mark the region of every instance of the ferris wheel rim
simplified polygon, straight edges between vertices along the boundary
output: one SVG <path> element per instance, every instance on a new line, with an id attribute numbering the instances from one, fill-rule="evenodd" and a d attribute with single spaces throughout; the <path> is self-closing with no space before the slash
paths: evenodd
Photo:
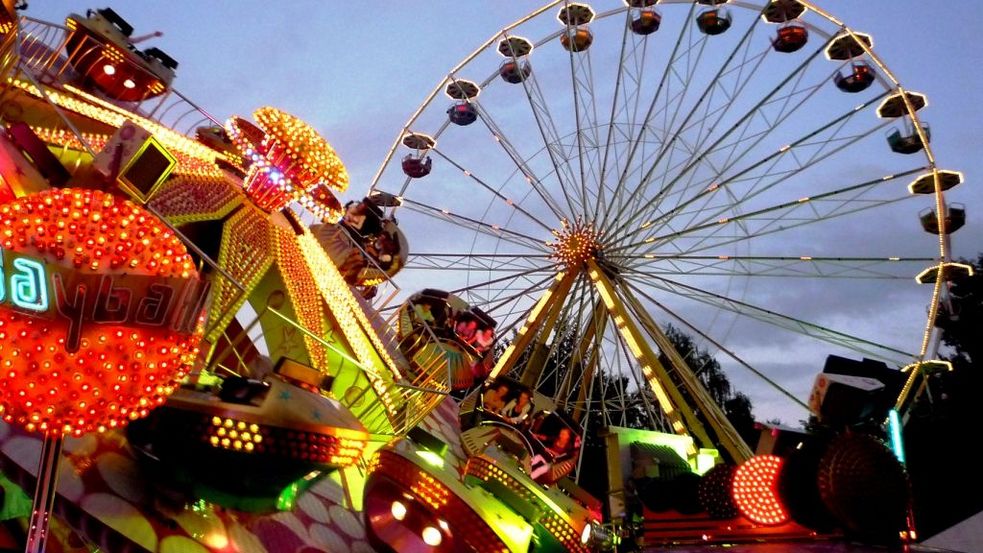
<path id="1" fill-rule="evenodd" d="M 404 126 L 402 133 L 410 132 L 411 128 L 418 119 L 423 111 L 433 103 L 443 87 L 454 82 L 461 71 L 475 56 L 489 48 L 497 39 L 502 37 L 522 24 L 556 6 L 568 3 L 563 0 L 558 0 L 550 3 L 511 24 L 490 38 L 450 71 L 438 84 L 420 107 L 410 118 Z M 918 133 L 923 133 L 921 121 L 905 95 L 906 90 L 902 87 L 893 74 L 874 52 L 872 47 L 868 47 L 862 41 L 858 41 L 863 47 L 867 59 L 873 62 L 881 71 L 877 74 L 887 80 L 889 84 L 882 84 L 885 96 L 891 93 L 900 93 L 905 100 L 908 115 Z M 800 1 L 806 8 L 831 23 L 838 29 L 838 33 L 845 34 L 849 36 L 856 36 L 855 32 L 840 21 L 807 1 Z M 921 171 L 926 171 L 933 173 L 937 171 L 935 158 L 928 140 L 923 134 L 924 154 L 927 163 L 905 173 L 912 174 Z M 376 188 L 385 169 L 390 163 L 399 144 L 400 137 L 397 138 L 372 181 L 372 189 Z M 940 239 L 941 244 L 939 258 L 912 258 L 907 261 L 916 262 L 937 261 L 941 259 L 944 263 L 948 258 L 948 247 L 947 240 Z M 927 325 L 930 332 L 934 312 L 937 307 L 937 301 L 942 279 L 936 284 Z M 626 5 L 603 13 L 605 17 L 622 13 L 630 14 L 630 8 Z M 562 29 L 549 34 L 545 39 L 534 42 L 537 46 L 550 41 L 563 33 Z M 937 207 L 945 207 L 944 198 L 939 190 L 936 190 Z M 927 346 L 923 344 L 921 353 L 913 355 L 915 359 L 924 358 L 929 352 Z M 748 7 L 752 3 L 746 2 L 730 2 L 732 6 Z M 438 133 L 433 134 L 438 139 L 447 125 L 445 124 Z M 470 254 L 475 254 L 475 243 L 473 240 Z M 509 255 L 497 251 L 487 255 Z M 695 10 L 696 2 L 675 2 L 676 3 L 690 3 Z M 578 122 L 576 134 L 580 137 L 580 126 Z M 857 260 L 872 259 L 858 255 Z M 550 146 L 548 142 L 541 147 L 548 150 Z M 496 74 L 492 74 L 485 82 L 494 78 Z M 848 261 L 847 257 L 840 257 L 839 260 Z M 828 33 L 828 37 L 833 37 L 836 33 Z M 683 257 L 683 251 L 676 256 Z M 662 4 L 669 4 L 674 2 L 666 2 Z M 410 180 L 406 179 L 404 186 Z M 513 211 L 510 217 L 515 216 Z M 435 147 L 438 154 L 442 155 Z"/>

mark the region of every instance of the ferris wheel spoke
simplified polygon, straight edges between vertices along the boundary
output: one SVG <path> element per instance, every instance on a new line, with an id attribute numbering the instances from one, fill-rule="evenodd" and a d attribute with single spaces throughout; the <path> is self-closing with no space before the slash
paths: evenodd
<path id="1" fill-rule="evenodd" d="M 641 218 L 647 222 L 628 231 L 623 238 L 629 238 L 644 231 L 650 236 L 662 228 L 660 222 L 670 221 L 685 209 L 729 186 L 746 182 L 753 183 L 744 196 L 736 196 L 738 205 L 758 195 L 790 177 L 798 174 L 865 138 L 889 123 L 883 122 L 856 135 L 839 136 L 835 134 L 850 119 L 872 102 L 868 102 L 803 135 L 788 145 L 780 147 L 725 178 L 721 174 L 706 180 L 709 184 L 690 197 L 679 201 L 675 207 L 657 215 L 649 209 L 643 209 L 631 215 L 624 227 L 628 227 Z M 781 162 L 788 163 L 789 167 L 779 170 L 778 178 L 760 186 L 766 176 Z M 812 150 L 804 162 L 793 154 L 797 149 Z M 677 180 L 694 168 L 696 164 L 690 164 L 672 180 Z M 722 211 L 734 211 L 734 202 L 727 202 Z M 817 140 L 820 135 L 831 130 L 834 135 L 825 139 Z M 764 174 L 754 176 L 753 172 L 763 168 Z M 827 149 L 826 145 L 836 143 L 835 148 Z"/>
<path id="2" fill-rule="evenodd" d="M 500 337 L 517 328 L 524 319 L 523 315 L 527 314 L 530 308 L 521 301 L 547 290 L 553 275 L 546 278 L 536 282 L 524 288 L 512 287 L 503 287 L 503 291 L 493 300 L 485 300 L 479 295 L 474 295 L 475 301 L 474 305 L 490 315 L 494 315 L 497 321 L 508 321 L 504 325 L 497 327 L 496 332 Z M 505 291 L 512 292 L 506 296 Z"/>
<path id="3" fill-rule="evenodd" d="M 591 169 L 587 154 L 590 144 L 584 144 L 590 139 L 584 135 L 588 129 L 596 131 L 596 114 L 592 114 L 589 108 L 593 108 L 593 92 L 592 83 L 588 80 L 594 77 L 588 69 L 586 76 L 584 69 L 585 60 L 590 61 L 590 50 L 577 55 L 571 47 L 568 53 L 570 68 L 572 94 L 573 98 L 576 136 L 576 155 L 579 171 L 579 178 L 575 178 L 580 190 L 580 205 L 584 208 L 591 204 L 587 190 L 587 172 Z M 593 142 L 595 146 L 597 142 L 595 135 Z M 569 32 L 571 28 L 568 24 L 567 31 Z M 595 147 L 590 151 L 596 151 Z"/>
<path id="4" fill-rule="evenodd" d="M 442 151 L 434 147 L 431 151 L 439 156 L 459 170 L 468 178 L 477 183 L 484 189 L 511 208 L 544 229 L 549 231 L 550 227 L 544 224 L 539 217 L 534 216 L 521 206 L 519 202 L 503 195 L 489 185 L 483 180 L 457 162 L 452 159 Z"/>
<path id="5" fill-rule="evenodd" d="M 654 197 L 653 207 L 658 208 L 663 198 L 674 187 L 665 183 L 666 175 L 671 172 L 667 170 L 658 175 L 658 169 L 664 158 L 666 166 L 672 167 L 676 152 L 683 152 L 682 159 L 675 164 L 690 164 L 718 125 L 729 112 L 745 89 L 753 80 L 771 50 L 766 49 L 751 56 L 751 40 L 761 18 L 755 18 L 755 24 L 750 26 L 715 77 L 708 85 L 672 136 L 667 145 L 661 148 L 642 178 L 639 188 L 643 193 L 634 196 L 631 211 L 637 210 L 641 205 L 641 198 L 647 196 L 646 192 L 654 183 L 658 183 L 658 192 Z M 689 140 L 692 144 L 687 146 L 685 137 L 695 133 L 695 137 Z M 670 123 L 667 128 L 673 128 L 675 123 Z M 681 142 L 682 147 L 676 147 L 676 142 Z M 684 102 L 680 101 L 677 112 Z"/>
<path id="6" fill-rule="evenodd" d="M 779 383 L 744 360 L 730 349 L 724 346 L 698 327 L 656 299 L 634 284 L 629 283 L 628 286 L 636 293 L 683 325 L 690 331 L 694 333 L 741 366 L 765 382 L 774 389 L 788 398 L 794 403 L 811 412 L 811 408 Z M 693 373 L 699 373 L 695 368 Z"/>
<path id="7" fill-rule="evenodd" d="M 529 272 L 493 280 L 456 289 L 451 293 L 459 294 L 467 292 L 469 297 L 475 305 L 484 309 L 490 314 L 495 313 L 511 304 L 520 304 L 519 300 L 528 299 L 531 294 L 545 290 L 555 275 L 551 274 L 539 280 L 534 280 L 530 277 L 536 272 Z M 491 285 L 495 285 L 494 291 L 486 292 Z M 517 311 L 509 311 L 508 316 L 514 315 Z M 521 306 L 517 308 L 525 311 L 527 307 Z"/>
<path id="8" fill-rule="evenodd" d="M 791 167 L 777 167 L 784 156 L 777 156 L 770 161 L 760 174 L 727 179 L 716 185 L 727 195 L 723 205 L 713 206 L 713 195 L 707 195 L 701 199 L 701 204 L 690 211 L 677 213 L 674 218 L 689 218 L 681 227 L 687 229 L 731 219 L 727 214 L 734 212 L 739 213 L 742 205 L 779 185 L 790 181 L 811 167 L 841 151 L 872 133 L 872 131 L 857 136 L 837 138 L 840 142 L 838 146 L 832 150 L 824 151 L 824 147 L 831 142 L 823 142 L 817 150 L 804 162 L 795 155 L 795 150 L 791 148 L 787 151 L 792 158 Z M 879 184 L 913 173 L 909 171 L 898 175 L 889 175 L 856 185 L 862 187 Z M 735 185 L 745 184 L 750 182 L 743 196 L 737 196 L 734 192 Z M 789 203 L 809 202 L 825 196 L 821 194 L 817 196 L 810 196 Z M 743 224 L 743 213 L 734 220 L 739 224 Z M 665 221 L 662 228 L 672 227 L 671 221 Z M 841 189 L 831 194 L 840 193 L 848 189 Z"/>
<path id="9" fill-rule="evenodd" d="M 641 79 L 641 75 L 637 71 L 640 66 L 637 62 L 637 53 L 641 50 L 641 57 L 644 61 L 647 42 L 643 41 L 639 44 L 638 35 L 630 32 L 631 10 L 626 9 L 617 71 L 614 81 L 614 88 L 603 148 L 598 140 L 597 144 L 602 153 L 598 179 L 598 200 L 594 208 L 594 220 L 598 220 L 607 200 L 605 192 L 609 190 L 605 177 L 607 172 L 609 156 L 612 152 L 612 142 L 616 127 L 616 122 L 621 112 L 626 111 L 630 102 L 634 99 L 636 108 Z M 635 83 L 634 94 L 622 89 L 623 80 L 630 80 Z M 626 101 L 619 111 L 619 99 L 622 94 L 626 94 Z M 626 129 L 632 129 L 631 121 Z"/>
<path id="10" fill-rule="evenodd" d="M 579 417 L 577 410 L 583 408 L 582 402 L 584 389 L 591 377 L 589 364 L 595 346 L 599 327 L 603 333 L 603 317 L 606 312 L 601 304 L 596 299 L 593 289 L 588 287 L 585 293 L 580 296 L 580 307 L 569 326 L 575 330 L 573 336 L 579 337 L 571 352 L 571 358 L 566 371 L 558 380 L 558 384 L 554 399 L 558 406 L 564 407 L 573 415 L 575 419 Z M 572 398 L 575 392 L 578 396 L 576 401 Z"/>
<path id="11" fill-rule="evenodd" d="M 576 178 L 573 174 L 570 165 L 570 157 L 562 142 L 554 120 L 550 113 L 548 105 L 539 86 L 535 71 L 528 78 L 522 79 L 521 84 L 541 138 L 553 167 L 555 175 L 559 182 L 558 186 L 568 207 L 568 219 L 573 220 L 573 214 L 579 212 L 577 204 L 571 198 L 567 190 L 571 183 L 576 182 Z M 516 64 L 520 62 L 513 51 L 512 59 Z M 508 39 L 508 35 L 503 33 L 503 38 Z"/>
<path id="12" fill-rule="evenodd" d="M 676 170 L 688 166 L 698 158 L 716 175 L 721 175 L 736 162 L 734 155 L 739 151 L 743 153 L 751 151 L 798 108 L 802 106 L 811 94 L 820 89 L 825 80 L 811 87 L 806 97 L 796 104 L 796 109 L 785 112 L 789 99 L 802 93 L 797 89 L 804 72 L 800 72 L 792 91 L 762 104 L 757 108 L 759 117 L 766 121 L 766 128 L 761 131 L 752 132 L 751 125 L 742 125 L 735 141 L 722 145 L 713 151 L 705 152 L 702 149 L 711 137 L 717 122 L 724 118 L 734 104 L 734 99 L 748 83 L 766 57 L 767 51 L 757 57 L 757 63 L 746 81 L 738 86 L 736 92 L 727 95 L 727 101 L 721 106 L 711 110 L 712 103 L 707 103 L 705 116 L 692 124 L 699 125 L 696 141 L 685 141 L 681 139 L 684 156 L 674 163 L 671 156 L 667 159 L 666 168 L 657 175 L 654 174 L 644 180 L 646 186 L 654 182 L 659 182 L 659 190 L 653 201 L 649 202 L 648 212 L 658 212 L 666 201 L 673 197 L 681 198 L 696 185 L 707 185 L 697 180 L 695 171 L 691 171 L 680 189 L 677 181 L 667 185 L 668 176 L 677 174 Z M 764 108 L 784 99 L 775 121 L 770 121 Z M 716 162 L 711 155 L 724 151 L 728 154 L 722 163 Z M 637 197 L 631 211 L 636 211 L 642 206 Z M 713 122 L 708 126 L 707 121 Z"/>
<path id="13" fill-rule="evenodd" d="M 474 292 L 483 288 L 488 288 L 495 285 L 505 289 L 510 289 L 503 284 L 514 282 L 518 279 L 527 278 L 532 275 L 543 271 L 539 268 L 533 268 L 524 271 L 516 272 L 512 274 L 497 278 L 468 285 L 454 289 L 452 293 Z M 549 278 L 556 273 L 554 269 Z"/>
<path id="14" fill-rule="evenodd" d="M 479 118 L 489 131 L 494 141 L 499 145 L 546 206 L 556 217 L 558 221 L 568 218 L 557 201 L 547 192 L 542 178 L 536 175 L 530 164 L 525 161 L 523 157 L 498 125 L 490 112 L 477 100 L 473 100 L 479 109 Z"/>
<path id="15" fill-rule="evenodd" d="M 523 246 L 534 251 L 546 252 L 545 247 L 542 241 L 528 235 L 496 225 L 487 223 L 468 217 L 453 213 L 446 209 L 439 208 L 414 200 L 403 198 L 403 207 L 437 219 L 440 219 L 459 227 L 477 232 L 494 238 L 504 240 L 516 245 Z"/>
<path id="16" fill-rule="evenodd" d="M 723 217 L 712 222 L 692 226 L 683 230 L 648 237 L 644 241 L 622 246 L 626 249 L 644 246 L 650 254 L 670 242 L 677 248 L 688 254 L 704 251 L 724 245 L 747 241 L 771 234 L 790 231 L 796 228 L 882 207 L 902 201 L 911 201 L 912 197 L 895 184 L 898 179 L 921 172 L 926 168 L 917 168 L 900 174 L 882 177 L 821 194 L 769 206 L 731 217 Z M 873 196 L 886 188 L 881 196 Z M 685 245 L 679 241 L 683 238 L 687 239 Z"/>
<path id="17" fill-rule="evenodd" d="M 733 166 L 741 158 L 733 159 L 733 152 L 739 149 L 742 153 L 741 157 L 747 155 L 773 131 L 794 112 L 801 108 L 822 84 L 809 86 L 801 90 L 797 88 L 801 77 L 815 59 L 819 58 L 823 48 L 819 48 L 791 72 L 741 116 L 708 146 L 702 147 L 712 135 L 708 134 L 693 150 L 689 157 L 682 163 L 667 169 L 658 175 L 654 174 L 657 163 L 650 164 L 652 174 L 647 175 L 642 181 L 648 182 L 657 177 L 661 187 L 652 199 L 651 209 L 634 212 L 648 216 L 661 206 L 661 198 L 673 191 L 677 181 L 691 172 L 704 160 L 714 153 L 730 150 L 731 154 L 728 158 L 727 168 Z M 779 112 L 775 117 L 776 124 L 766 126 L 763 130 L 750 133 L 750 126 L 756 118 L 765 113 L 765 109 L 773 104 L 778 105 Z M 824 130 L 860 110 L 856 108 L 836 118 L 832 123 L 823 126 L 806 137 Z M 790 111 L 785 99 L 799 96 L 799 100 Z M 887 93 L 883 92 L 880 96 L 861 105 L 861 108 L 869 105 Z M 738 133 L 738 139 L 730 143 L 726 142 L 734 133 Z M 784 94 L 780 94 L 791 83 L 794 89 Z M 672 174 L 672 180 L 666 180 Z"/>
<path id="18" fill-rule="evenodd" d="M 608 204 L 601 219 L 601 227 L 605 227 L 612 211 L 617 212 L 616 205 L 621 205 L 624 200 L 618 196 L 626 192 L 626 180 L 635 157 L 640 147 L 647 143 L 646 136 L 649 132 L 653 117 L 659 113 L 657 109 L 671 75 L 674 61 L 681 56 L 680 51 L 684 43 L 684 38 L 691 34 L 693 28 L 688 25 L 682 25 L 671 52 L 669 56 L 669 60 L 660 77 L 655 92 L 634 138 L 629 140 L 627 153 L 624 164 L 621 168 L 616 189 L 617 193 Z M 696 6 L 695 1 L 690 7 L 686 18 L 690 20 L 695 12 Z M 634 131 L 631 127 L 625 130 L 629 134 Z"/>
<path id="19" fill-rule="evenodd" d="M 929 257 L 845 257 L 801 256 L 764 256 L 694 255 L 672 254 L 664 256 L 645 254 L 626 257 L 634 273 L 651 277 L 680 275 L 711 276 L 728 276 L 782 278 L 815 278 L 909 280 L 920 270 L 936 259 Z M 653 262 L 659 263 L 650 267 Z"/>
<path id="20" fill-rule="evenodd" d="M 913 353 L 908 352 L 825 327 L 825 326 L 787 315 L 737 299 L 729 297 L 663 277 L 630 275 L 627 277 L 639 284 L 651 286 L 687 299 L 773 325 L 805 336 L 850 349 L 861 354 L 886 361 L 903 363 L 916 357 Z"/>
<path id="21" fill-rule="evenodd" d="M 566 370 L 577 346 L 570 347 L 573 330 L 579 326 L 576 321 L 583 312 L 584 306 L 583 301 L 587 285 L 582 278 L 578 278 L 573 284 L 568 294 L 567 299 L 560 307 L 557 322 L 552 329 L 540 329 L 538 342 L 542 344 L 551 343 L 541 365 L 524 367 L 523 381 L 527 381 L 525 374 L 537 375 L 533 384 L 535 388 L 540 389 L 544 387 L 558 391 L 560 387 L 559 371 L 562 366 Z M 538 361 L 534 351 L 533 355 L 529 357 L 527 363 L 532 365 Z M 552 340 L 549 339 L 548 333 L 552 333 Z M 530 377 L 528 381 L 533 382 Z"/>
<path id="22" fill-rule="evenodd" d="M 736 69 L 738 83 L 734 89 L 738 91 L 743 89 L 740 69 L 749 63 L 747 54 L 751 45 L 751 39 L 761 19 L 759 16 L 748 28 L 737 43 L 711 81 L 704 89 L 692 107 L 687 106 L 688 112 L 677 126 L 677 120 L 686 102 L 677 101 L 671 119 L 665 120 L 663 126 L 668 137 L 658 149 L 639 185 L 634 188 L 635 193 L 628 198 L 630 204 L 637 206 L 640 199 L 645 198 L 650 179 L 665 156 L 675 151 L 675 145 L 701 107 L 708 98 L 712 99 L 714 91 L 727 91 L 722 84 L 724 79 Z M 707 41 L 707 36 L 703 36 L 699 41 L 700 47 L 696 59 L 691 61 L 688 54 L 692 48 L 692 34 L 690 34 L 691 48 L 687 50 L 685 73 L 681 74 L 671 59 L 669 68 L 680 84 L 685 94 L 693 75 L 701 63 L 703 51 Z M 731 63 L 738 59 L 736 68 L 731 68 Z M 668 117 L 668 109 L 663 111 L 664 117 Z M 743 50 L 745 54 L 741 60 L 739 53 Z M 744 82 L 750 81 L 750 75 Z M 669 79 L 670 88 L 673 81 Z M 619 210 L 626 206 L 621 204 Z M 707 104 L 707 112 L 711 104 Z"/>
<path id="23" fill-rule="evenodd" d="M 510 272 L 530 270 L 554 270 L 549 256 L 544 254 L 483 253 L 460 254 L 442 253 L 424 253 L 410 253 L 407 260 L 406 269 L 459 271 L 476 270 L 484 272 Z"/>

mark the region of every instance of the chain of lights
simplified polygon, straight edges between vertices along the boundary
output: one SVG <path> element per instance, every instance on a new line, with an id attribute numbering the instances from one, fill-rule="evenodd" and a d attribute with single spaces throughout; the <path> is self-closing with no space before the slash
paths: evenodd
<path id="1" fill-rule="evenodd" d="M 488 522 L 475 510 L 475 506 L 463 499 L 441 479 L 432 476 L 415 464 L 399 454 L 387 449 L 382 449 L 371 459 L 367 473 L 367 496 L 376 493 L 375 481 L 381 475 L 406 491 L 393 496 L 401 507 L 408 509 L 427 509 L 446 523 L 454 531 L 456 549 L 473 551 L 481 553 L 504 553 L 510 550 L 492 528 L 496 521 L 490 516 Z M 503 533 L 522 530 L 509 528 L 499 521 Z M 412 498 L 412 503 L 407 502 Z"/>
<path id="2" fill-rule="evenodd" d="M 391 420 L 400 411 L 399 407 L 405 403 L 394 383 L 402 377 L 395 363 L 378 337 L 347 284 L 312 234 L 307 232 L 295 238 L 305 260 L 305 268 L 310 271 L 340 330 L 351 348 L 360 365 L 370 369 L 366 374 L 373 388 Z M 383 366 L 378 366 L 377 359 L 381 359 Z"/>
<path id="3" fill-rule="evenodd" d="M 150 204 L 154 211 L 164 217 L 174 226 L 178 226 L 194 222 L 220 219 L 228 214 L 234 208 L 242 203 L 242 192 L 237 182 L 227 175 L 216 177 L 210 174 L 193 171 L 182 171 L 169 179 L 156 191 L 151 199 Z"/>
<path id="4" fill-rule="evenodd" d="M 778 482 L 784 459 L 773 455 L 758 455 L 741 464 L 733 474 L 733 499 L 740 512 L 754 522 L 765 525 L 776 525 L 789 521 L 789 515 L 779 498 Z"/>
<path id="5" fill-rule="evenodd" d="M 177 288 L 198 278 L 193 263 L 182 244 L 159 219 L 127 200 L 96 190 L 53 189 L 15 200 L 0 207 L 0 236 L 4 273 L 0 283 L 0 300 L 14 305 L 0 310 L 0 400 L 4 420 L 50 435 L 79 435 L 123 426 L 130 420 L 146 416 L 152 408 L 164 402 L 196 356 L 203 321 L 202 313 L 184 313 L 187 287 Z M 177 311 L 186 324 L 165 324 Z"/>
<path id="6" fill-rule="evenodd" d="M 540 507 L 542 514 L 539 521 L 568 551 L 587 552 L 588 550 L 580 540 L 580 533 L 575 526 L 570 516 L 546 495 L 546 490 L 530 479 L 525 485 L 491 460 L 482 456 L 469 457 L 464 470 L 465 475 L 474 477 L 486 482 L 493 481 L 505 487 L 528 503 Z"/>
<path id="7" fill-rule="evenodd" d="M 202 167 L 213 166 L 218 159 L 226 159 L 224 155 L 211 149 L 195 140 L 150 119 L 143 117 L 107 102 L 70 85 L 66 85 L 65 89 L 69 94 L 46 87 L 43 95 L 31 82 L 10 78 L 7 82 L 42 100 L 46 98 L 57 106 L 116 128 L 122 126 L 127 120 L 132 121 L 152 134 L 171 152 L 179 157 L 183 155 L 203 162 Z"/>
<path id="8" fill-rule="evenodd" d="M 378 337 L 356 298 L 335 265 L 330 260 L 314 236 L 310 232 L 306 231 L 296 238 L 301 251 L 322 295 L 329 305 L 332 312 L 341 325 L 343 333 L 355 350 L 357 359 L 366 366 L 373 366 L 372 346 L 396 379 L 403 378 L 394 361 L 389 355 L 385 346 Z"/>
<path id="9" fill-rule="evenodd" d="M 275 211 L 284 208 L 288 203 L 304 196 L 306 192 L 320 182 L 339 191 L 344 191 L 349 183 L 346 169 L 329 144 L 312 128 L 301 120 L 271 107 L 264 107 L 253 113 L 259 125 L 258 129 L 240 117 L 233 117 L 228 120 L 226 128 L 230 138 L 243 155 L 244 161 L 250 165 L 242 185 L 255 204 L 266 211 Z"/>
<path id="10" fill-rule="evenodd" d="M 273 263 L 275 255 L 275 238 L 271 233 L 267 216 L 246 204 L 241 210 L 232 216 L 223 229 L 218 261 L 218 265 L 234 278 L 245 290 L 240 290 L 235 284 L 222 277 L 215 278 L 210 324 L 211 330 L 206 338 L 211 342 L 215 341 L 231 320 L 249 294 Z"/>
<path id="11" fill-rule="evenodd" d="M 43 141 L 48 144 L 78 150 L 83 150 L 86 144 L 94 150 L 99 151 L 103 149 L 110 139 L 110 135 L 105 134 L 81 133 L 81 139 L 74 133 L 63 128 L 55 129 L 37 126 L 31 126 L 32 131 Z"/>
<path id="12" fill-rule="evenodd" d="M 324 427 L 315 432 L 284 428 L 226 417 L 212 416 L 200 440 L 216 448 L 248 453 L 273 455 L 336 467 L 350 466 L 360 459 L 369 435 L 362 431 L 344 428 Z"/>
<path id="13" fill-rule="evenodd" d="M 55 129 L 41 126 L 31 126 L 32 131 L 43 141 L 49 145 L 81 151 L 87 146 L 95 151 L 102 151 L 111 138 L 108 134 L 81 133 L 77 135 L 72 131 L 62 128 Z M 219 179 L 225 177 L 223 173 L 217 170 L 213 162 L 204 160 L 188 155 L 188 153 L 177 150 L 172 152 L 178 161 L 178 168 L 173 174 L 198 175 L 204 178 Z"/>
<path id="14" fill-rule="evenodd" d="M 253 115 L 258 125 L 267 135 L 264 141 L 267 148 L 267 155 L 275 159 L 283 159 L 284 163 L 277 164 L 290 178 L 301 187 L 306 189 L 319 182 L 339 192 L 345 192 L 349 183 L 349 177 L 345 167 L 331 146 L 318 132 L 305 122 L 289 114 L 275 108 L 267 106 L 256 110 Z"/>
<path id="15" fill-rule="evenodd" d="M 322 337 L 328 334 L 330 330 L 324 315 L 322 299 L 309 269 L 304 265 L 302 256 L 294 239 L 292 231 L 275 228 L 277 247 L 277 265 L 283 276 L 283 281 L 287 289 L 291 304 L 300 325 L 316 336 Z M 323 345 L 316 339 L 304 333 L 303 337 L 313 367 L 319 368 L 327 366 L 327 353 Z"/>

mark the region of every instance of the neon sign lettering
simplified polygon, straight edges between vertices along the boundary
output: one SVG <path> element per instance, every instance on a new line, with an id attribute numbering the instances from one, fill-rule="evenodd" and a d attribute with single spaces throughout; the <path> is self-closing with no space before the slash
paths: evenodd
<path id="1" fill-rule="evenodd" d="M 64 347 L 69 353 L 79 350 L 83 326 L 89 323 L 163 328 L 167 327 L 178 333 L 190 334 L 195 331 L 199 315 L 205 307 L 210 287 L 210 282 L 194 278 L 164 278 L 146 275 L 81 273 L 60 265 L 48 264 L 36 258 L 0 250 L 0 305 L 7 304 L 28 316 L 61 319 L 69 323 Z"/>
<path id="2" fill-rule="evenodd" d="M 50 309 L 48 289 L 46 285 L 46 273 L 44 263 L 35 259 L 24 256 L 9 254 L 0 249 L 0 265 L 2 269 L 0 276 L 0 303 L 9 302 L 19 309 L 29 312 L 40 313 L 46 312 Z"/>

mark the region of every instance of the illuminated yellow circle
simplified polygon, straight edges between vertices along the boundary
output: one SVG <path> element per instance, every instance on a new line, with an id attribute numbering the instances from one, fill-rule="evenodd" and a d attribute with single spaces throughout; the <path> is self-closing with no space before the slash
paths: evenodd
<path id="1" fill-rule="evenodd" d="M 394 519 L 400 521 L 404 520 L 407 513 L 407 508 L 402 502 L 398 501 L 393 501 L 391 508 L 391 513 Z"/>
<path id="2" fill-rule="evenodd" d="M 442 534 L 438 529 L 431 526 L 426 526 L 423 530 L 421 534 L 424 542 L 428 545 L 435 547 L 440 545 L 442 541 Z"/>

